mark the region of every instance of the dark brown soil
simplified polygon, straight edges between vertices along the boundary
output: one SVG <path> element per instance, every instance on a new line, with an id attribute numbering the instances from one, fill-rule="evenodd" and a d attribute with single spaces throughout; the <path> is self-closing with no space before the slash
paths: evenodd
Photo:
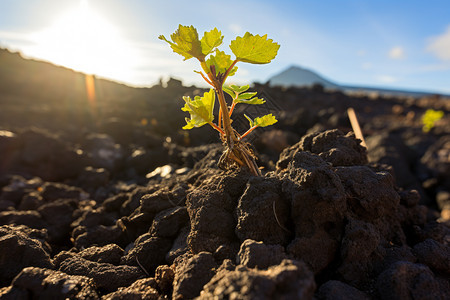
<path id="1" fill-rule="evenodd" d="M 180 130 L 185 117 L 180 110 L 181 96 L 201 93 L 196 87 L 184 87 L 173 79 L 167 87 L 157 86 L 146 89 L 134 89 L 96 78 L 97 99 L 94 108 L 83 93 L 82 74 L 38 62 L 29 61 L 0 49 L 0 62 L 9 70 L 0 74 L 0 297 L 6 299 L 328 299 L 450 299 L 450 293 L 450 116 L 450 100 L 437 97 L 413 99 L 360 95 L 349 96 L 339 92 L 325 91 L 317 86 L 311 89 L 283 89 L 254 84 L 280 121 L 271 129 L 250 136 L 265 176 L 255 177 L 244 169 L 220 170 L 216 165 L 223 149 L 212 129 L 206 128 L 185 132 Z M 428 134 L 422 131 L 420 118 L 427 108 L 444 110 L 446 115 Z M 369 149 L 364 148 L 353 134 L 345 112 L 349 106 L 357 111 Z"/>

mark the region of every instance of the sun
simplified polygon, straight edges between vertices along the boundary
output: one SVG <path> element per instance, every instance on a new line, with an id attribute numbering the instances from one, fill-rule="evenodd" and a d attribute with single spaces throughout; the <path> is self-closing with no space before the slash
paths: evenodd
<path id="1" fill-rule="evenodd" d="M 132 80 L 133 67 L 137 65 L 137 58 L 136 52 L 127 40 L 122 37 L 119 30 L 113 24 L 91 9 L 87 0 L 81 0 L 78 7 L 64 13 L 57 17 L 51 26 L 33 35 L 34 44 L 28 52 L 30 55 L 79 71 L 90 74 L 94 74 L 104 77 L 126 82 Z"/>

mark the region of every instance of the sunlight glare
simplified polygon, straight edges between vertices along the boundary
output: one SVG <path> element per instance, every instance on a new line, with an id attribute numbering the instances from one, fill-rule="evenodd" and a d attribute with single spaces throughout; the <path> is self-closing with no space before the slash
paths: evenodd
<path id="1" fill-rule="evenodd" d="M 117 28 L 91 9 L 87 0 L 81 0 L 78 7 L 59 16 L 51 26 L 40 32 L 34 34 L 33 38 L 35 45 L 27 52 L 32 55 L 50 61 L 50 62 L 90 74 L 94 74 L 104 77 L 127 82 L 131 82 L 133 75 L 133 68 L 138 64 L 136 52 L 120 34 Z"/>

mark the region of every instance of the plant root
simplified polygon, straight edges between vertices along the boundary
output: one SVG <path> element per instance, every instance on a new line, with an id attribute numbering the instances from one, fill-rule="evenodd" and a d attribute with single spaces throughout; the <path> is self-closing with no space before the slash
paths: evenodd
<path id="1" fill-rule="evenodd" d="M 246 143 L 238 140 L 232 143 L 231 147 L 227 145 L 226 149 L 220 158 L 218 164 L 219 168 L 226 170 L 231 168 L 232 166 L 237 165 L 240 167 L 247 167 L 251 173 L 255 176 L 262 176 L 261 172 L 256 163 L 256 158 L 255 156 Z"/>

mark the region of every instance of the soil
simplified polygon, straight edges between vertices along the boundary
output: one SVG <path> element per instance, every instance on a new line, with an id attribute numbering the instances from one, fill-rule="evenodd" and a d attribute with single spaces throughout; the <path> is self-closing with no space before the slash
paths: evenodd
<path id="1" fill-rule="evenodd" d="M 260 84 L 254 86 L 280 121 L 270 129 L 257 131 L 250 138 L 263 172 L 261 177 L 254 177 L 245 169 L 220 170 L 217 166 L 223 148 L 213 130 L 205 127 L 187 132 L 179 130 L 184 122 L 184 113 L 180 111 L 182 95 L 197 95 L 202 89 L 182 86 L 176 79 L 147 89 L 136 89 L 95 78 L 97 96 L 95 104 L 75 84 L 84 78 L 82 74 L 43 63 L 24 60 L 16 54 L 1 49 L 0 62 L 9 67 L 9 75 L 0 74 L 0 293 L 0 299 L 377 299 L 450 299 L 450 100 L 439 96 L 418 99 L 368 95 L 347 95 L 337 91 L 325 91 L 322 87 L 284 89 Z M 445 111 L 445 117 L 429 132 L 422 132 L 421 117 L 428 108 Z M 367 149 L 353 134 L 345 112 L 348 107 L 356 109 L 366 139 Z M 50 84 L 42 78 L 59 78 L 58 84 Z M 256 113 L 241 107 L 247 114 Z"/>

